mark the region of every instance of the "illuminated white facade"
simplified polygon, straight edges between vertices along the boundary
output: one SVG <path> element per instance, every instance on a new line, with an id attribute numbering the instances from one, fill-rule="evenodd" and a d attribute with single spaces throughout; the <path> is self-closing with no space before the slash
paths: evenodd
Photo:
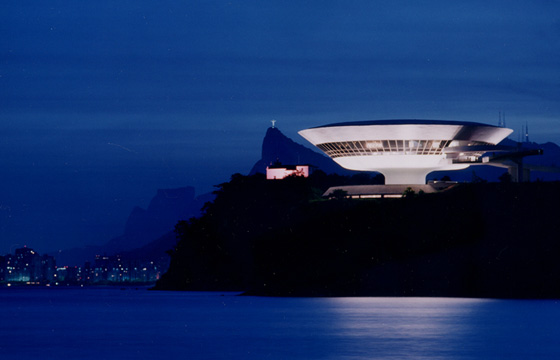
<path id="1" fill-rule="evenodd" d="M 509 135 L 514 130 L 485 124 L 465 122 L 426 120 L 380 120 L 373 121 L 338 123 L 298 131 L 300 135 L 324 152 L 345 169 L 365 171 L 376 171 L 385 175 L 385 184 L 425 184 L 427 174 L 436 170 L 459 170 L 481 162 L 482 155 Z"/>

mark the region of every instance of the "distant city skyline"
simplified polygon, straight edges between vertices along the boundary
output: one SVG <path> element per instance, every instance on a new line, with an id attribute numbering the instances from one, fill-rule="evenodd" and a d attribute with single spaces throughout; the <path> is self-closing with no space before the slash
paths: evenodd
<path id="1" fill-rule="evenodd" d="M 40 285 L 52 286 L 65 285 L 91 285 L 155 283 L 168 268 L 169 260 L 154 257 L 153 260 L 125 258 L 121 255 L 97 255 L 80 266 L 70 266 L 58 263 L 52 254 L 40 254 L 31 248 L 25 246 L 14 250 L 14 253 L 0 254 L 0 286 L 25 285 L 35 286 Z"/>
<path id="2" fill-rule="evenodd" d="M 6 3 L 0 16 L 1 41 L 0 100 L 1 197 L 0 202 L 0 254 L 27 244 L 42 252 L 103 243 L 122 233 L 128 215 L 134 206 L 146 207 L 158 188 L 196 187 L 198 195 L 214 190 L 213 185 L 227 181 L 233 172 L 248 173 L 260 155 L 262 139 L 271 122 L 291 139 L 308 146 L 296 133 L 301 129 L 337 122 L 382 119 L 434 119 L 483 122 L 497 126 L 503 115 L 515 141 L 528 125 L 531 141 L 560 143 L 560 20 L 560 3 L 547 1 L 512 1 L 454 3 L 441 0 L 425 4 L 409 2 L 292 2 L 224 1 L 177 3 L 172 1 L 152 2 L 127 0 L 116 3 L 108 1 L 80 3 L 25 1 Z"/>

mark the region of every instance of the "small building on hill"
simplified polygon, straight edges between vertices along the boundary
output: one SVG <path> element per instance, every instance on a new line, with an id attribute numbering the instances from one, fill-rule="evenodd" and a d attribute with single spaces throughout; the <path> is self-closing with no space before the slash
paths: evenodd
<path id="1" fill-rule="evenodd" d="M 274 164 L 266 168 L 266 176 L 267 180 L 276 180 L 283 179 L 289 176 L 296 176 L 309 177 L 309 165 L 290 165 Z"/>

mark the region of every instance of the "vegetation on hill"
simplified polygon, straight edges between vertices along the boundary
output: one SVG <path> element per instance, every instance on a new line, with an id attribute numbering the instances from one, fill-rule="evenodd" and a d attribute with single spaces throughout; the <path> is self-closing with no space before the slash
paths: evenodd
<path id="1" fill-rule="evenodd" d="M 513 184 L 501 183 L 464 184 L 450 191 L 396 199 L 351 200 L 347 199 L 323 200 L 320 195 L 331 185 L 375 183 L 379 180 L 362 174 L 360 178 L 333 176 L 318 172 L 309 178 L 290 178 L 279 181 L 268 181 L 261 175 L 246 176 L 234 175 L 230 182 L 220 185 L 215 201 L 207 204 L 202 217 L 176 224 L 178 243 L 173 251 L 169 270 L 156 285 L 156 289 L 195 290 L 240 290 L 250 294 L 280 296 L 356 296 L 361 295 L 516 297 L 560 297 L 560 266 L 556 261 L 560 248 L 557 242 L 559 210 L 555 205 L 560 201 L 560 183 Z"/>

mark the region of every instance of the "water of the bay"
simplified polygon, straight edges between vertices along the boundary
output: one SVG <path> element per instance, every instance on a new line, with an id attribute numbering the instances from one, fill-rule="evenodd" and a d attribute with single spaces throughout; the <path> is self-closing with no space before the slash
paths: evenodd
<path id="1" fill-rule="evenodd" d="M 86 288 L 56 289 L 0 288 L 0 359 L 328 359 L 560 359 L 560 302 L 552 300 L 502 300 L 446 298 L 276 298 L 239 296 L 229 293 L 204 293 L 148 291 L 144 289 Z"/>

